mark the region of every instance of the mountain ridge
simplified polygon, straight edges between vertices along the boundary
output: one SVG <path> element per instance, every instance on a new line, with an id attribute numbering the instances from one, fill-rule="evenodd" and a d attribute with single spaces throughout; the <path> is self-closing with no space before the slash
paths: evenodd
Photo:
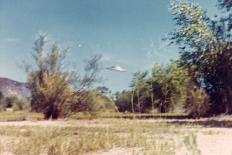
<path id="1" fill-rule="evenodd" d="M 24 99 L 29 98 L 31 97 L 31 93 L 30 86 L 28 83 L 25 83 L 14 80 L 8 78 L 2 77 L 0 77 L 0 91 L 3 95 L 4 97 L 8 97 L 15 96 L 20 99 Z"/>

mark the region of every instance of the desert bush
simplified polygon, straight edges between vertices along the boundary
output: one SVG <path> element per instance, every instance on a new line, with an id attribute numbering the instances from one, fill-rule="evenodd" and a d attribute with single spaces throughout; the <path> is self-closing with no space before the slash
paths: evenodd
<path id="1" fill-rule="evenodd" d="M 46 40 L 46 35 L 41 35 L 35 44 L 33 57 L 35 61 L 36 67 L 31 69 L 26 69 L 28 70 L 29 82 L 32 87 L 32 109 L 37 112 L 43 112 L 46 119 L 53 118 L 51 119 L 56 119 L 59 117 L 65 117 L 70 113 L 78 110 L 80 102 L 82 103 L 89 96 L 85 96 L 84 90 L 90 86 L 96 79 L 96 75 L 99 70 L 98 63 L 101 57 L 100 56 L 96 56 L 86 62 L 85 74 L 82 78 L 77 72 L 68 70 L 64 66 L 65 62 L 64 61 L 67 55 L 68 49 L 61 50 L 57 43 L 55 43 L 52 46 L 51 51 L 45 51 L 47 41 Z"/>
<path id="2" fill-rule="evenodd" d="M 202 116 L 205 116 L 210 108 L 210 99 L 206 92 L 202 89 L 196 89 L 192 91 L 191 91 L 189 96 L 188 97 L 186 104 L 186 110 L 189 115 L 195 118 L 198 118 Z"/>

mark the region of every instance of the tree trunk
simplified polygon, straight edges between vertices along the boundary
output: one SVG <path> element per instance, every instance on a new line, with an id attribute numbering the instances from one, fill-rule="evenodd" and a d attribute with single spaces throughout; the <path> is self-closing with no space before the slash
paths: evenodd
<path id="1" fill-rule="evenodd" d="M 134 110 L 134 90 L 132 91 L 131 100 L 131 109 L 132 113 L 136 112 Z"/>
<path id="2" fill-rule="evenodd" d="M 137 98 L 138 102 L 137 100 L 138 105 L 138 109 L 139 113 L 141 113 L 140 100 L 140 95 L 139 97 L 140 94 L 138 89 L 137 92 Z"/>
<path id="3" fill-rule="evenodd" d="M 232 113 L 232 109 L 231 98 L 231 93 L 229 92 L 231 92 L 230 88 L 227 88 L 226 91 L 226 99 L 227 97 L 226 106 L 225 113 L 227 114 L 231 114 Z"/>
<path id="4" fill-rule="evenodd" d="M 51 119 L 57 119 L 59 116 L 59 111 L 56 106 L 55 108 L 54 106 L 51 117 L 53 118 Z"/>
<path id="5" fill-rule="evenodd" d="M 154 109 L 154 96 L 152 91 L 151 95 L 151 99 L 152 109 L 152 113 Z"/>

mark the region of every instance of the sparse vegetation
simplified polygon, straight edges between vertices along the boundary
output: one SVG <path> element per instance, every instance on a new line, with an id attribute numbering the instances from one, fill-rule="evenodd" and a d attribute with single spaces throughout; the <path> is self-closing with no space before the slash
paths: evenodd
<path id="1" fill-rule="evenodd" d="M 183 137 L 183 131 L 180 130 L 180 126 L 176 125 L 159 124 L 155 124 L 147 122 L 140 122 L 136 120 L 116 120 L 101 120 L 99 126 L 84 127 L 78 125 L 70 124 L 69 126 L 59 127 L 35 127 L 29 126 L 13 127 L 0 127 L 0 134 L 8 137 L 8 140 L 13 139 L 11 142 L 11 148 L 1 143 L 3 145 L 3 149 L 1 149 L 1 153 L 6 152 L 11 152 L 17 154 L 31 154 L 35 155 L 44 154 L 68 155 L 77 154 L 83 154 L 87 152 L 94 152 L 100 150 L 109 150 L 116 147 L 137 149 L 138 154 L 146 154 L 169 155 L 174 153 L 181 147 L 185 147 L 186 137 L 194 135 L 191 131 L 184 131 L 185 135 Z M 197 147 L 195 143 L 191 143 L 191 149 Z M 178 137 L 179 141 L 173 140 Z M 106 127 L 105 125 L 110 125 Z"/>

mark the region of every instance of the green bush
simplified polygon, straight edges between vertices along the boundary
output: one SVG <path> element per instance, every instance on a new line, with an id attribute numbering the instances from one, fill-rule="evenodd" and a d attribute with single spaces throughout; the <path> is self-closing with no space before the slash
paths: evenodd
<path id="1" fill-rule="evenodd" d="M 92 98 L 93 96 L 93 99 L 91 105 L 92 105 L 91 107 L 91 111 L 96 112 L 104 112 L 109 111 L 114 112 L 116 111 L 116 107 L 114 103 L 109 97 L 97 94 L 93 94 Z"/>

